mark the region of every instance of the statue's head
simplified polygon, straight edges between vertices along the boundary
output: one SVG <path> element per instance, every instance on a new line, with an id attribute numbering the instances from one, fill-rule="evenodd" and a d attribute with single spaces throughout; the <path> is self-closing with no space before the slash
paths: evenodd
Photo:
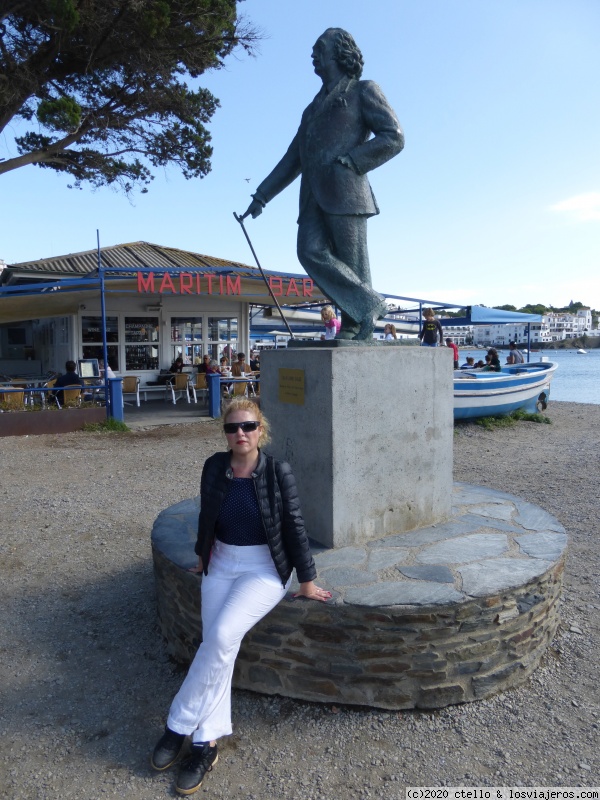
<path id="1" fill-rule="evenodd" d="M 349 77 L 358 79 L 361 77 L 364 64 L 362 54 L 351 35 L 345 30 L 338 28 L 329 28 L 320 36 L 318 41 L 325 40 L 331 43 L 332 56 L 335 61 L 343 72 Z"/>

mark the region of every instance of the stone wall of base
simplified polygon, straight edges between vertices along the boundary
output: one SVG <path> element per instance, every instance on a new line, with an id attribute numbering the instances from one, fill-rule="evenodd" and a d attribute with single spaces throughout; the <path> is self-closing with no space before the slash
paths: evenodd
<path id="1" fill-rule="evenodd" d="M 485 698 L 523 682 L 537 666 L 558 625 L 558 604 L 564 566 L 564 556 L 542 575 L 529 583 L 493 596 L 450 605 L 413 606 L 369 607 L 347 604 L 319 604 L 287 597 L 245 637 L 237 662 L 234 680 L 235 687 L 312 701 L 364 705 L 388 709 L 435 708 Z M 172 656 L 187 663 L 193 656 L 201 638 L 199 576 L 179 568 L 154 548 L 153 552 L 159 602 L 159 622 Z"/>

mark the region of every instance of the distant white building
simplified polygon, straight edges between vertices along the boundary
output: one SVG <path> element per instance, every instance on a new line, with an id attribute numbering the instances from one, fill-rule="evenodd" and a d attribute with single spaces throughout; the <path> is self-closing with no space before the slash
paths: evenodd
<path id="1" fill-rule="evenodd" d="M 564 313 L 550 313 L 543 315 L 541 323 L 531 323 L 530 336 L 532 344 L 556 342 L 571 338 L 576 338 L 585 334 L 589 335 L 592 330 L 592 317 L 590 308 L 579 310 L 576 314 Z M 497 324 L 491 325 L 475 326 L 473 340 L 475 344 L 487 346 L 494 345 L 507 346 L 511 340 L 524 344 L 527 340 L 527 326 L 523 324 Z"/>
<path id="2" fill-rule="evenodd" d="M 464 346 L 473 343 L 473 332 L 476 326 L 468 325 L 452 325 L 446 324 L 446 320 L 450 318 L 443 318 L 444 320 L 443 326 L 444 334 L 444 338 L 451 338 L 457 346 Z"/>

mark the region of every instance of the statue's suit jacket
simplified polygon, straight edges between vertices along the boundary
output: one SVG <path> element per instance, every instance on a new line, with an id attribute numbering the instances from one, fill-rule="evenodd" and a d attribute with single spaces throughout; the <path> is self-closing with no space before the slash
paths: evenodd
<path id="1" fill-rule="evenodd" d="M 311 194 L 323 211 L 330 214 L 371 216 L 380 213 L 365 173 L 386 162 L 402 150 L 404 143 L 402 130 L 394 112 L 376 83 L 343 77 L 328 94 L 323 87 L 305 110 L 297 133 L 283 158 L 257 189 L 267 203 L 301 174 L 300 203 L 300 223 L 303 209 Z M 349 155 L 357 172 L 336 161 L 336 157 Z"/>

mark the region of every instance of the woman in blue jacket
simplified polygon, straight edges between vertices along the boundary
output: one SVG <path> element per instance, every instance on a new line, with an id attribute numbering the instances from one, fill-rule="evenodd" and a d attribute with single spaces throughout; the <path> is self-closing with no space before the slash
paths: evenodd
<path id="1" fill-rule="evenodd" d="M 187 735 L 192 737 L 191 751 L 181 764 L 175 788 L 181 794 L 191 794 L 200 788 L 205 774 L 217 763 L 217 738 L 231 734 L 231 684 L 234 665 L 243 636 L 284 597 L 291 581 L 292 570 L 296 569 L 300 590 L 297 595 L 325 602 L 332 594 L 314 585 L 316 572 L 304 526 L 294 478 L 289 465 L 265 455 L 261 448 L 268 442 L 268 423 L 256 404 L 246 398 L 233 399 L 225 413 L 223 426 L 229 450 L 212 456 L 205 462 L 201 482 L 201 505 L 196 553 L 200 560 L 192 571 L 204 573 L 201 586 L 203 639 L 181 688 L 172 703 L 164 733 L 154 749 L 151 762 L 156 770 L 163 771 L 178 761 Z"/>

